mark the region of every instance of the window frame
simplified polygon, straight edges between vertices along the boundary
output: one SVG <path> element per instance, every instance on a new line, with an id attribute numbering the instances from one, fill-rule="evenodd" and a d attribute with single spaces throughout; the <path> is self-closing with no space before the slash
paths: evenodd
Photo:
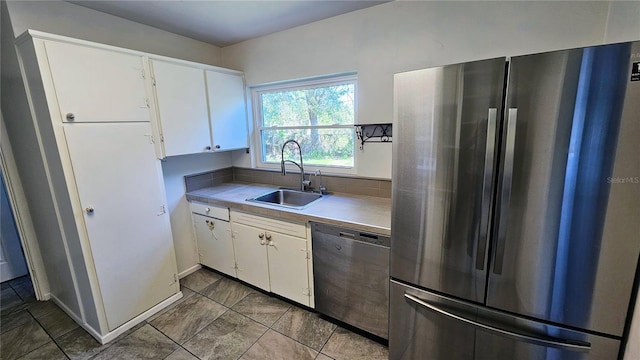
<path id="1" fill-rule="evenodd" d="M 252 142 L 254 146 L 254 163 L 257 168 L 276 169 L 280 169 L 280 163 L 263 162 L 263 156 L 264 148 L 262 142 L 262 131 L 272 129 L 346 129 L 350 128 L 354 133 L 353 166 L 305 164 L 305 173 L 311 173 L 318 169 L 328 173 L 345 174 L 355 174 L 357 165 L 356 146 L 357 140 L 354 126 L 358 123 L 357 119 L 358 113 L 358 81 L 356 72 L 343 74 L 333 75 L 270 83 L 251 87 L 251 99 L 253 118 L 253 129 Z M 326 87 L 346 84 L 352 84 L 354 87 L 354 115 L 353 124 L 341 125 L 325 125 L 313 126 L 309 125 L 268 127 L 263 125 L 261 95 L 274 92 L 302 90 L 319 87 Z M 291 169 L 294 173 L 298 169 Z"/>

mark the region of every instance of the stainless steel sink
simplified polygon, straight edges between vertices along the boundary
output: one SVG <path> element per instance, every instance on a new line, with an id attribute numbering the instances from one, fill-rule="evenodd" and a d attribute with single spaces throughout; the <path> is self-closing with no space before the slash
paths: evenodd
<path id="1" fill-rule="evenodd" d="M 305 192 L 288 189 L 280 189 L 252 198 L 246 200 L 250 201 L 280 206 L 297 209 L 302 209 L 323 198 L 323 195 L 317 193 Z"/>

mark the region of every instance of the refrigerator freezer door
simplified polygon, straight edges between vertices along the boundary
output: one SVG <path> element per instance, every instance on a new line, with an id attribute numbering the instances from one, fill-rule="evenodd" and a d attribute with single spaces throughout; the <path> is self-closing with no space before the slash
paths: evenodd
<path id="1" fill-rule="evenodd" d="M 484 302 L 486 279 L 486 268 L 490 211 L 498 118 L 501 111 L 504 82 L 505 58 L 489 60 L 396 74 L 394 81 L 395 108 L 393 154 L 393 194 L 391 276 L 420 286 L 478 302 Z"/>
<path id="2" fill-rule="evenodd" d="M 640 249 L 640 162 L 637 157 L 640 152 L 640 120 L 640 81 L 631 81 L 631 53 L 640 54 L 640 43 L 628 43 L 548 53 L 512 58 L 510 64 L 501 157 L 501 175 L 498 187 L 496 238 L 489 276 L 487 305 L 492 307 L 549 321 L 622 337 Z"/>
<path id="3" fill-rule="evenodd" d="M 617 357 L 620 346 L 620 340 L 588 334 L 516 317 L 472 304 L 437 295 L 393 281 L 391 283 L 389 358 L 393 360 L 429 358 L 431 360 L 486 360 L 507 359 L 530 360 L 580 360 L 613 359 Z"/>

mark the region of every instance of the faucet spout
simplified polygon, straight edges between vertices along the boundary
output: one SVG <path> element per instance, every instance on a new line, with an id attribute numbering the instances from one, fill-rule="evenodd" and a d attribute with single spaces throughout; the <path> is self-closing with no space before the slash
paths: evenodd
<path id="1" fill-rule="evenodd" d="M 300 170 L 301 177 L 300 182 L 300 187 L 301 191 L 305 191 L 305 186 L 309 185 L 311 181 L 305 180 L 304 175 L 304 171 L 302 154 L 302 150 L 300 144 L 296 140 L 290 139 L 285 142 L 282 146 L 281 151 L 281 173 L 283 176 L 286 175 L 286 168 L 285 163 L 289 162 L 297 166 Z M 292 143 L 297 146 L 299 154 L 299 164 L 292 160 L 284 160 L 284 151 L 287 144 Z"/>

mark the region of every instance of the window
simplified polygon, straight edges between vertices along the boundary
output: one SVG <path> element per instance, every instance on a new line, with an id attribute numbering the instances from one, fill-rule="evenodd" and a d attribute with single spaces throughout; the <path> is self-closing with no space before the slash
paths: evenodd
<path id="1" fill-rule="evenodd" d="M 301 145 L 304 164 L 307 165 L 354 168 L 354 137 L 356 80 L 355 76 L 343 76 L 329 79 L 316 80 L 266 86 L 253 89 L 254 102 L 256 109 L 256 122 L 261 152 L 261 161 L 263 165 L 280 163 L 282 146 L 288 139 L 294 139 Z M 295 159 L 299 156 L 295 146 L 287 146 L 284 153 L 285 159 Z"/>

